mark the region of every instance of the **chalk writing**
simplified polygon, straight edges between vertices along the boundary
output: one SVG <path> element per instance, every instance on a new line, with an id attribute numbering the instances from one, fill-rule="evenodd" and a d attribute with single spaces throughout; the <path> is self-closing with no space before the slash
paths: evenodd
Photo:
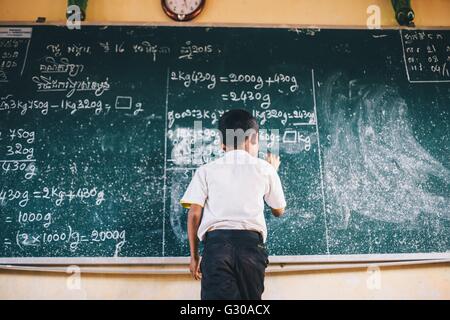
<path id="1" fill-rule="evenodd" d="M 79 188 L 75 190 L 61 190 L 56 187 L 43 187 L 42 189 L 33 191 L 24 190 L 26 191 L 11 189 L 0 189 L 0 204 L 5 205 L 9 202 L 16 202 L 19 206 L 23 208 L 27 206 L 31 199 L 42 199 L 50 202 L 57 206 L 64 205 L 65 201 L 70 202 L 78 200 L 82 203 L 86 203 L 86 200 L 93 199 L 93 203 L 97 206 L 101 205 L 105 200 L 105 192 L 96 188 Z"/>
<path id="2" fill-rule="evenodd" d="M 88 235 L 82 233 L 73 228 L 70 224 L 64 230 L 54 231 L 43 231 L 42 233 L 17 231 L 16 236 L 16 243 L 21 250 L 25 250 L 29 247 L 37 247 L 46 246 L 54 244 L 66 244 L 71 252 L 76 252 L 82 244 L 99 243 L 109 241 L 115 241 L 115 251 L 120 250 L 126 242 L 126 230 L 99 230 L 95 229 Z"/>
<path id="3" fill-rule="evenodd" d="M 46 73 L 56 73 L 67 74 L 72 77 L 76 76 L 84 71 L 84 65 L 80 64 L 76 64 L 70 63 L 68 58 L 63 58 L 65 57 L 60 58 L 58 63 L 53 57 L 46 57 L 45 62 L 47 64 L 40 64 L 40 72 L 45 74 Z"/>
<path id="4" fill-rule="evenodd" d="M 408 80 L 411 82 L 450 82 L 450 72 L 449 68 L 450 62 L 450 41 L 443 32 L 435 31 L 413 30 L 400 30 L 405 64 Z"/>
<path id="5" fill-rule="evenodd" d="M 177 59 L 185 59 L 192 60 L 195 56 L 199 56 L 197 55 L 203 56 L 207 54 L 213 53 L 213 46 L 209 44 L 205 45 L 200 45 L 194 44 L 190 41 L 187 41 L 184 46 L 182 46 L 180 50 L 180 54 Z"/>
<path id="6" fill-rule="evenodd" d="M 29 39 L 0 38 L 0 82 L 8 82 L 20 76 L 23 71 L 25 65 L 27 52 L 28 53 Z"/>
<path id="7" fill-rule="evenodd" d="M 51 76 L 44 76 L 33 76 L 32 80 L 36 85 L 38 92 L 50 92 L 55 91 L 66 92 L 66 97 L 69 98 L 76 92 L 90 91 L 94 92 L 95 96 L 100 96 L 106 91 L 110 90 L 110 85 L 108 76 L 104 81 L 93 81 L 88 77 L 85 78 L 85 80 L 73 80 L 69 78 L 66 80 L 61 80 L 55 79 Z"/>

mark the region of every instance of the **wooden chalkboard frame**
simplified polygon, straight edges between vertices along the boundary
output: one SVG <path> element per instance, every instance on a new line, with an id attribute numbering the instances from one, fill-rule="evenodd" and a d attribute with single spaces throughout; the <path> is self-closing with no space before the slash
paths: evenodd
<path id="1" fill-rule="evenodd" d="M 422 263 L 430 262 L 435 263 L 439 261 L 446 262 L 450 261 L 450 252 L 415 253 L 383 254 L 361 254 L 339 255 L 306 255 L 284 256 L 269 256 L 270 264 L 327 263 L 341 263 L 346 262 L 350 263 L 375 262 L 410 262 L 419 261 Z M 108 265 L 184 265 L 189 263 L 189 257 L 0 257 L 0 265 Z M 182 25 L 172 22 L 156 22 L 152 23 L 144 22 L 106 22 L 99 21 L 95 22 L 82 22 L 81 26 L 136 26 L 159 27 L 217 27 L 250 28 L 278 28 L 283 29 L 288 28 L 345 29 L 367 30 L 364 26 L 356 25 L 337 26 L 333 25 L 275 24 L 209 23 L 203 23 L 187 22 Z M 40 23 L 25 21 L 0 21 L 0 26 L 66 26 L 65 22 L 48 22 Z M 422 26 L 415 28 L 396 26 L 388 26 L 380 30 L 399 30 L 397 31 L 418 29 L 423 30 L 449 30 L 450 26 L 434 26 L 430 27 Z"/>
<path id="2" fill-rule="evenodd" d="M 0 264 L 49 265 L 67 265 L 71 264 L 90 265 L 96 264 L 119 265 L 141 265 L 148 264 L 177 265 L 189 263 L 189 257 L 96 257 L 21 257 L 19 258 L 0 258 Z M 288 256 L 270 256 L 269 259 L 271 264 L 298 263 L 327 263 L 350 262 L 365 262 L 388 261 L 437 260 L 450 260 L 450 252 L 445 253 L 419 253 L 385 254 L 369 254 L 347 255 L 310 255 Z"/>

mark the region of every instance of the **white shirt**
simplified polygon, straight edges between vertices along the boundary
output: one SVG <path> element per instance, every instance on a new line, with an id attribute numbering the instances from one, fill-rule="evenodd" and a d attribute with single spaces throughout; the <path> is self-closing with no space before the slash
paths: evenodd
<path id="1" fill-rule="evenodd" d="M 271 208 L 280 209 L 285 207 L 286 203 L 280 179 L 275 169 L 266 161 L 252 156 L 244 150 L 227 151 L 224 156 L 200 167 L 196 171 L 180 203 L 186 208 L 190 208 L 190 204 L 197 204 L 203 207 L 203 215 L 197 234 L 199 239 L 203 240 L 205 233 L 210 230 L 223 229 L 253 230 L 261 233 L 265 242 L 267 238 L 267 229 L 264 214 L 264 199 Z"/>

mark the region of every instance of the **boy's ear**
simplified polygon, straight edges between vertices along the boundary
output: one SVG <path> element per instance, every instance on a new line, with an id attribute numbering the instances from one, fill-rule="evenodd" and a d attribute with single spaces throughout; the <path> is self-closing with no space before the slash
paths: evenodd
<path id="1" fill-rule="evenodd" d="M 226 145 L 222 143 L 221 146 L 223 151 L 226 151 Z"/>
<path id="2" fill-rule="evenodd" d="M 250 138 L 250 142 L 253 144 L 257 144 L 258 142 L 259 137 L 258 133 L 254 133 L 252 134 L 251 134 Z"/>

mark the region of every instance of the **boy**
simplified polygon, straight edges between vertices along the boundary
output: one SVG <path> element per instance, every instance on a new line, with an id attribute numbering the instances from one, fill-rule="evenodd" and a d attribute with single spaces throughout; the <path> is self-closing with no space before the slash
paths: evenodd
<path id="1" fill-rule="evenodd" d="M 281 160 L 276 156 L 268 153 L 267 161 L 257 158 L 259 146 L 258 141 L 258 122 L 247 111 L 238 109 L 225 112 L 219 121 L 219 128 L 225 153 L 223 157 L 202 166 L 197 169 L 181 201 L 182 206 L 190 209 L 188 215 L 188 234 L 191 258 L 190 270 L 195 280 L 201 279 L 201 300 L 220 299 L 243 299 L 260 300 L 264 287 L 265 270 L 268 264 L 268 256 L 264 245 L 267 235 L 264 213 L 264 200 L 272 208 L 272 212 L 277 218 L 283 214 L 286 204 L 280 180 L 277 171 Z M 205 243 L 201 263 L 198 252 L 198 239 Z"/>

